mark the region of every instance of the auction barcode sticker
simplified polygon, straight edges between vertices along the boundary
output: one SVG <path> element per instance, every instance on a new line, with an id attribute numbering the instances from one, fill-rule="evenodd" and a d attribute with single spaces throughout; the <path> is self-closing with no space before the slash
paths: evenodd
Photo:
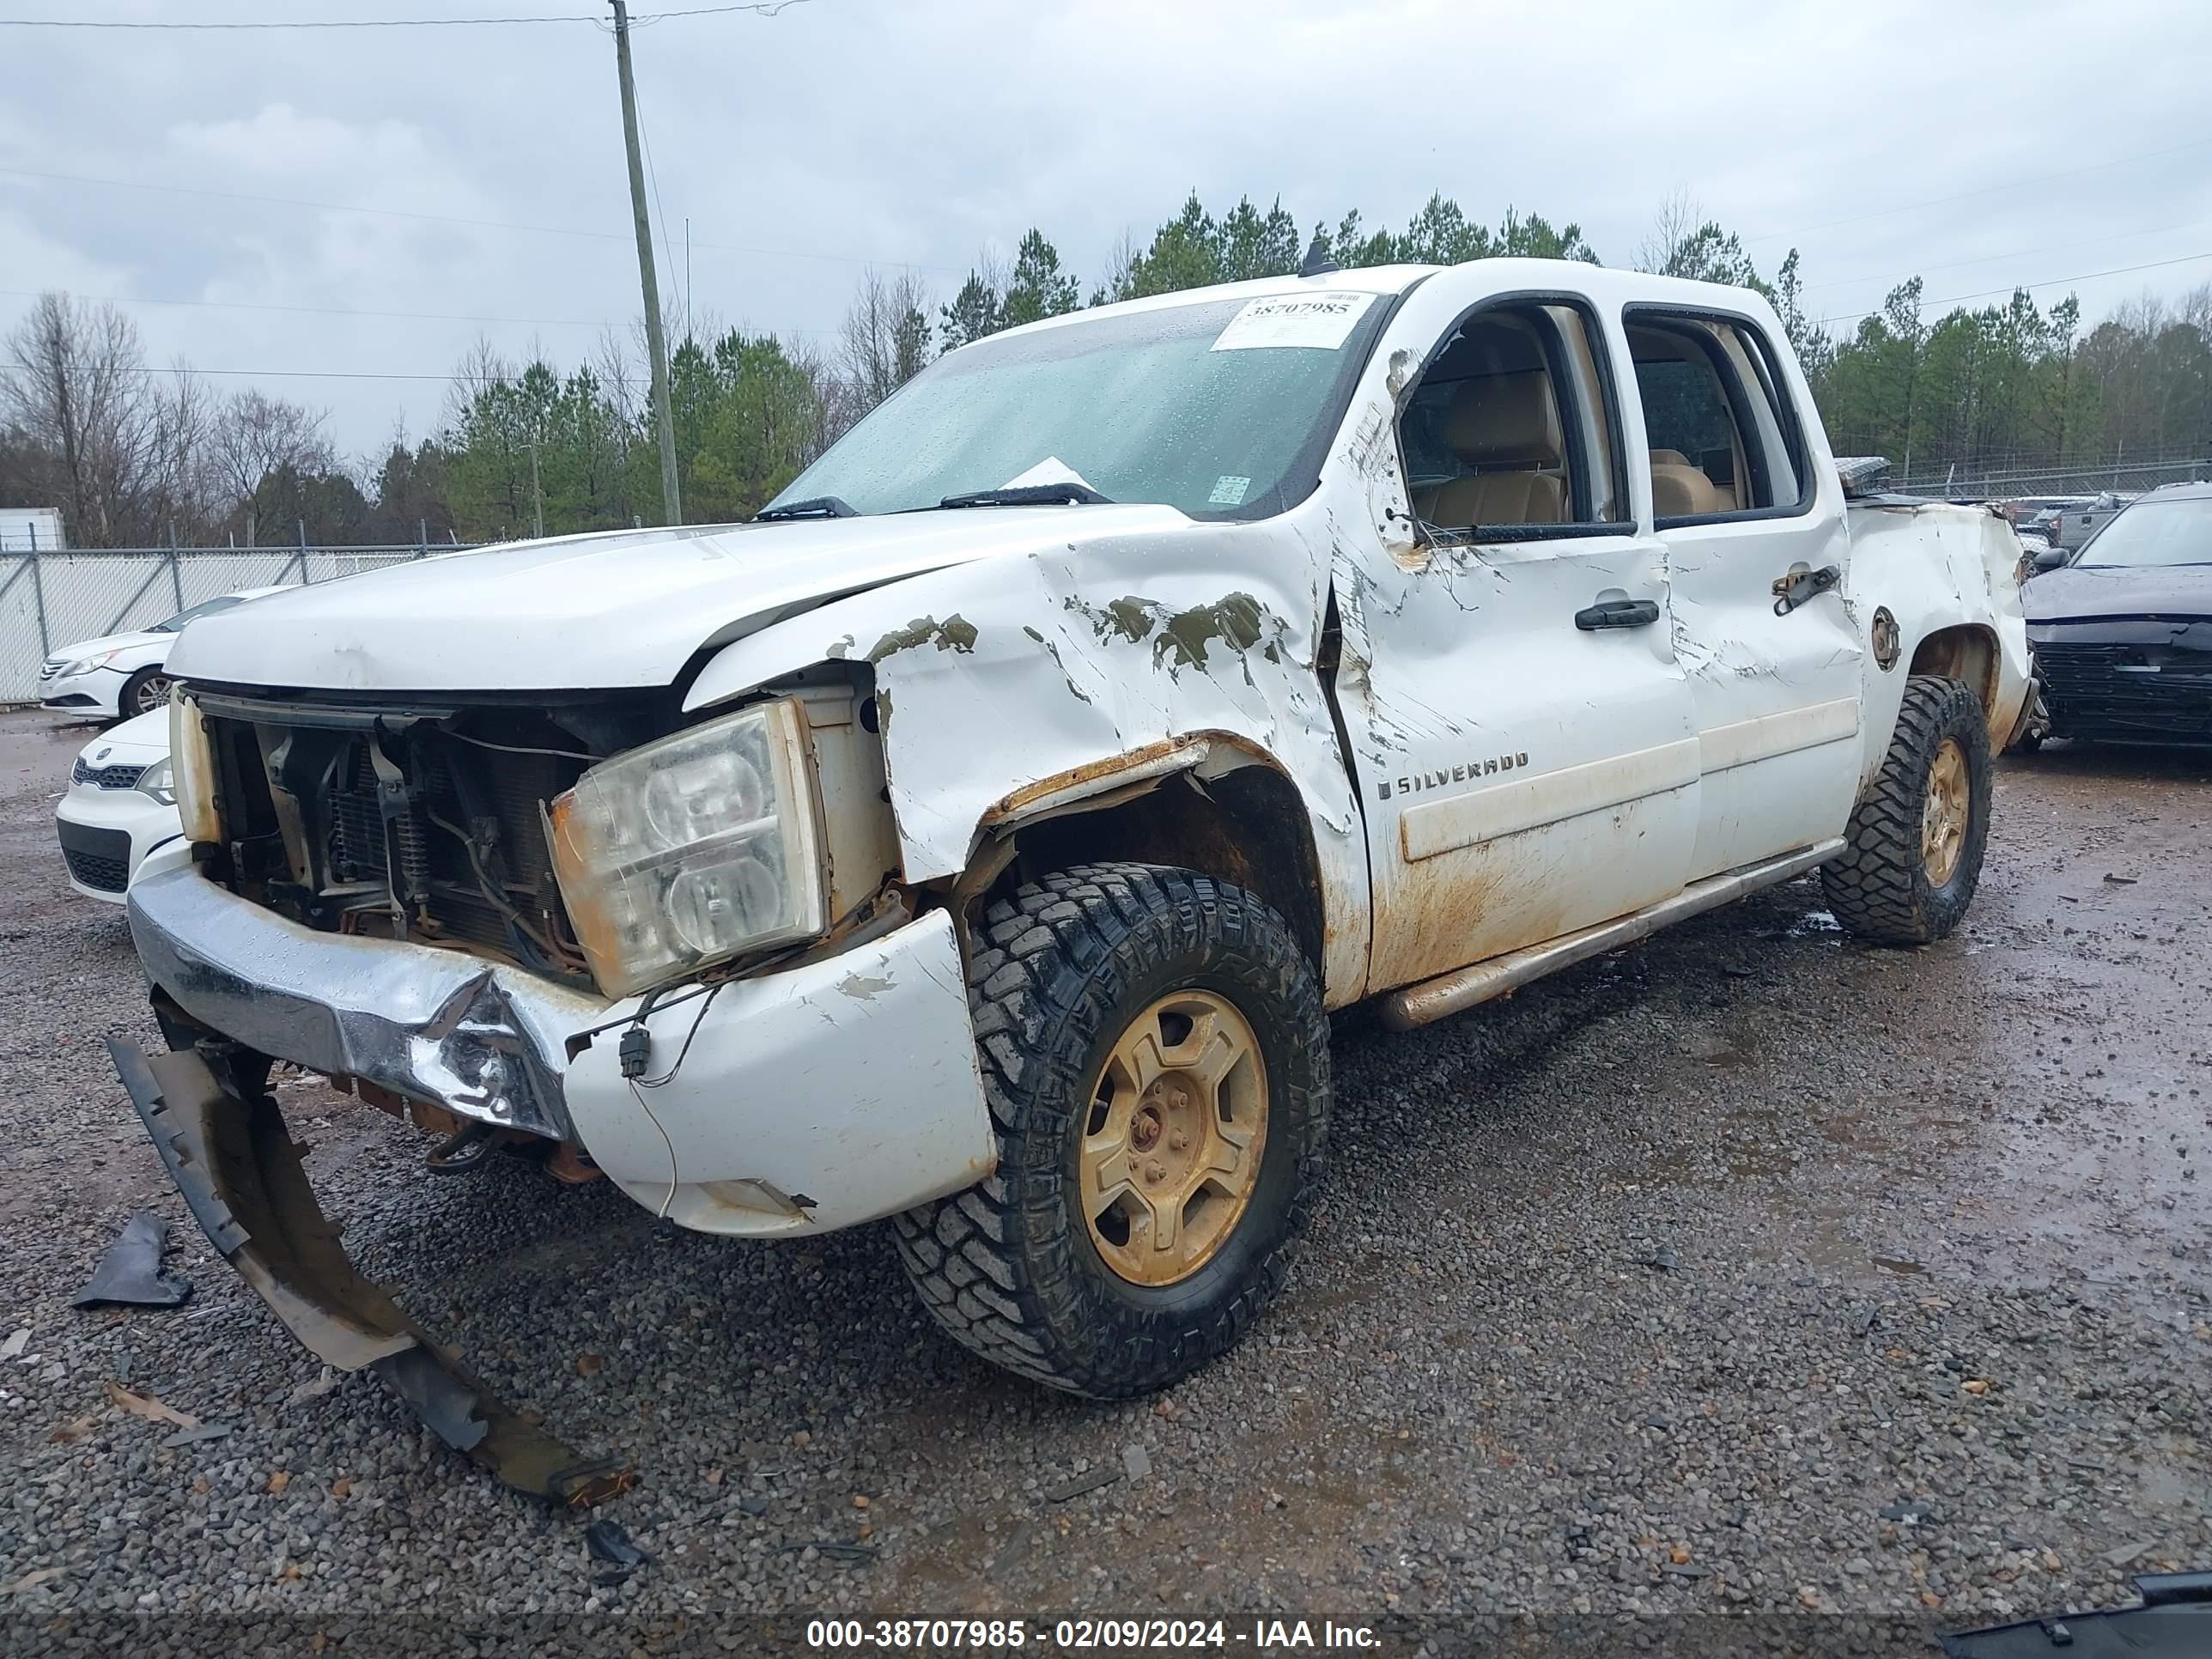
<path id="1" fill-rule="evenodd" d="M 1372 293 L 1328 292 L 1269 296 L 1250 301 L 1225 326 L 1212 345 L 1212 351 L 1276 348 L 1339 349 L 1376 297 Z"/>

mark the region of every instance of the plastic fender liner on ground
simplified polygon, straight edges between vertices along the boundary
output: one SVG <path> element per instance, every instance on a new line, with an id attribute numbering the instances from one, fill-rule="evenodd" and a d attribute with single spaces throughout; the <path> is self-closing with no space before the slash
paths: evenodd
<path id="1" fill-rule="evenodd" d="M 335 1369 L 375 1370 L 448 1445 L 467 1452 L 514 1489 L 557 1503 L 586 1506 L 606 1500 L 634 1483 L 635 1474 L 615 1462 L 583 1456 L 526 1421 L 445 1352 L 374 1283 L 355 1268 L 316 1200 L 276 1102 L 264 1093 L 246 1099 L 198 1052 L 176 1052 L 149 1057 L 131 1043 L 107 1041 L 117 1071 L 172 1177 L 214 1246 L 304 1346 Z"/>

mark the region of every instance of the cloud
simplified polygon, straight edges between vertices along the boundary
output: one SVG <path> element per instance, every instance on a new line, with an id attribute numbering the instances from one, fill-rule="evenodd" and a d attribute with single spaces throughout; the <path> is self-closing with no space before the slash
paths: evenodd
<path id="1" fill-rule="evenodd" d="M 2212 47 L 2212 9 L 2112 0 L 2088 16 L 2056 0 L 1803 3 L 1394 0 L 1348 8 L 1333 0 L 1088 0 L 1043 7 L 1024 0 L 815 0 L 778 15 L 673 19 L 638 29 L 635 49 L 665 291 L 726 319 L 829 339 L 863 264 L 908 263 L 946 295 L 980 250 L 1041 226 L 1088 287 L 1124 230 L 1146 234 L 1195 188 L 1213 209 L 1278 195 L 1306 227 L 1358 206 L 1370 222 L 1401 222 L 1435 190 L 1492 222 L 1510 205 L 1578 222 L 1607 260 L 1627 261 L 1665 197 L 1685 187 L 1771 268 L 1794 241 L 1831 315 L 1871 307 L 1894 280 L 1924 268 L 1935 297 L 2212 250 L 2212 118 L 2197 82 Z M 638 292 L 610 39 L 598 26 L 228 33 L 17 35 L 0 134 L 0 167 L 127 182 L 75 186 L 0 173 L 0 286 L 264 305 L 477 314 L 514 321 L 444 322 L 148 305 L 137 313 L 156 356 L 181 352 L 210 367 L 445 373 L 480 332 L 504 351 L 582 356 L 598 324 L 635 315 Z M 418 431 L 436 417 L 444 387 L 413 382 L 282 380 L 270 389 L 331 406 L 342 442 L 366 447 L 403 411 Z M 2211 260 L 2079 284 L 2092 316 L 2148 284 L 2175 292 L 2212 276 Z M 453 223 L 177 193 L 179 187 L 441 215 Z M 359 15 L 349 0 L 300 0 L 302 15 Z M 167 15 L 156 0 L 114 0 L 111 15 Z"/>

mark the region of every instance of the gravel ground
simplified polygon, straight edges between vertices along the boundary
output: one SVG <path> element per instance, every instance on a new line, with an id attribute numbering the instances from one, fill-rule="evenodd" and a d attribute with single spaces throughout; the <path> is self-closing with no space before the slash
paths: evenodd
<path id="1" fill-rule="evenodd" d="M 120 914 L 68 893 L 50 839 L 54 782 L 86 730 L 0 716 L 0 833 L 8 997 L 0 1027 L 0 1337 L 29 1332 L 0 1388 L 0 1646 L 18 1651 L 137 1626 L 146 1652 L 222 1627 L 228 1644 L 322 1652 L 322 1630 L 450 1638 L 463 1628 L 653 1644 L 712 1627 L 745 1648 L 817 1615 L 1322 1614 L 1432 1621 L 1641 1614 L 1766 1614 L 1836 1633 L 1897 1624 L 1949 1628 L 2127 1599 L 2133 1572 L 2212 1564 L 2212 1232 L 2198 1169 L 2212 1153 L 2208 759 L 2060 747 L 2002 765 L 1988 874 L 1961 934 L 1922 952 L 1863 950 L 1838 935 L 1814 882 L 1798 882 L 1412 1036 L 1341 1020 L 1332 1169 L 1290 1290 L 1243 1349 L 1156 1401 L 1106 1407 L 1049 1395 L 971 1361 L 925 1324 L 878 1229 L 781 1246 L 654 1237 L 648 1217 L 604 1186 L 568 1191 L 517 1165 L 456 1181 L 422 1171 L 423 1139 L 313 1085 L 284 1094 L 312 1175 L 357 1259 L 510 1398 L 535 1406 L 574 1443 L 633 1457 L 642 1484 L 605 1510 L 652 1559 L 623 1584 L 597 1583 L 578 1519 L 536 1508 L 438 1445 L 368 1377 L 309 1391 L 319 1371 L 209 1249 L 167 1183 L 99 1048 L 106 1033 L 155 1040 Z M 196 1293 L 182 1310 L 75 1312 L 67 1301 L 134 1207 L 166 1217 Z M 114 1381 L 229 1431 L 195 1444 L 109 1403 Z"/>

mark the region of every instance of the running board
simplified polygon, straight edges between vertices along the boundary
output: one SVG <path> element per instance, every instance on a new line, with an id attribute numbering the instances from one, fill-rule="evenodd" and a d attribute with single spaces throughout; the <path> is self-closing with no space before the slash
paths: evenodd
<path id="1" fill-rule="evenodd" d="M 1792 878 L 1837 857 L 1846 845 L 1838 838 L 1780 857 L 1708 878 L 1639 911 L 1539 945 L 1521 949 L 1386 994 L 1380 1001 L 1382 1018 L 1393 1030 L 1409 1030 L 1504 994 L 1549 974 L 1638 941 L 1668 925 L 1744 897 L 1755 891 Z"/>

